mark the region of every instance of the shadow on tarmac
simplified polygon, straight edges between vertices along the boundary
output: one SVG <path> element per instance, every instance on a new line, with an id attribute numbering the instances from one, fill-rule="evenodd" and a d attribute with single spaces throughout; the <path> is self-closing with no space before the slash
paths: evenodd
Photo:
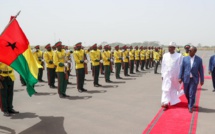
<path id="1" fill-rule="evenodd" d="M 117 88 L 119 86 L 117 85 L 102 85 L 102 88 Z"/>
<path id="2" fill-rule="evenodd" d="M 215 109 L 205 108 L 203 107 L 199 107 L 199 112 L 208 113 L 215 113 Z"/>
<path id="3" fill-rule="evenodd" d="M 112 81 L 114 82 L 110 82 L 113 83 L 118 84 L 122 83 L 126 83 L 126 81 Z"/>
<path id="4" fill-rule="evenodd" d="M 0 127 L 0 133 L 11 134 L 16 134 L 15 130 L 12 129 L 7 127 L 1 126 Z"/>
<path id="5" fill-rule="evenodd" d="M 63 99 L 74 100 L 82 100 L 80 99 L 85 100 L 92 98 L 92 96 L 70 96 Z"/>
<path id="6" fill-rule="evenodd" d="M 17 92 L 24 91 L 24 89 L 14 89 L 14 92 Z"/>
<path id="7" fill-rule="evenodd" d="M 207 91 L 209 89 L 201 88 L 202 91 Z"/>
<path id="8" fill-rule="evenodd" d="M 20 134 L 67 134 L 67 133 L 64 128 L 63 123 L 64 125 L 64 117 L 60 117 L 48 116 L 36 116 L 39 117 L 41 121 L 29 128 L 28 128 L 25 130 L 19 133 Z"/>
<path id="9" fill-rule="evenodd" d="M 105 90 L 93 90 L 85 92 L 88 93 L 93 94 L 96 93 L 104 93 L 108 91 Z"/>
<path id="10" fill-rule="evenodd" d="M 42 92 L 38 92 L 33 95 L 38 96 L 53 95 L 56 95 L 58 93 L 54 93 Z"/>
<path id="11" fill-rule="evenodd" d="M 121 78 L 124 80 L 135 80 L 137 78 Z"/>
<path id="12" fill-rule="evenodd" d="M 45 85 L 43 84 L 39 84 L 35 85 L 35 87 L 40 87 Z"/>

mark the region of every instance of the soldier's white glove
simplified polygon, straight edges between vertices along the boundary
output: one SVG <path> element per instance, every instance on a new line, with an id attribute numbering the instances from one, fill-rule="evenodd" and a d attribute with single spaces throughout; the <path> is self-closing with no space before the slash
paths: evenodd
<path id="1" fill-rule="evenodd" d="M 113 61 L 113 59 L 109 59 L 111 60 L 112 63 Z"/>
<path id="2" fill-rule="evenodd" d="M 64 63 L 64 66 L 67 67 L 68 67 L 68 63 Z"/>
<path id="3" fill-rule="evenodd" d="M 100 63 L 103 63 L 103 60 L 100 60 Z"/>
<path id="4" fill-rule="evenodd" d="M 70 59 L 69 61 L 68 59 L 67 63 L 71 63 Z"/>
<path id="5" fill-rule="evenodd" d="M 84 63 L 88 63 L 88 60 L 84 60 Z"/>
<path id="6" fill-rule="evenodd" d="M 32 53 L 36 52 L 36 49 L 34 47 L 32 50 Z"/>

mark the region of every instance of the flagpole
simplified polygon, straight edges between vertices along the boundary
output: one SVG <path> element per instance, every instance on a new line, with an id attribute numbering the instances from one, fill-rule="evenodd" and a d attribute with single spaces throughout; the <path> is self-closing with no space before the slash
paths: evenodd
<path id="1" fill-rule="evenodd" d="M 10 21 L 6 26 L 0 35 L 1 36 L 10 24 L 17 18 L 21 11 L 21 9 Z"/>

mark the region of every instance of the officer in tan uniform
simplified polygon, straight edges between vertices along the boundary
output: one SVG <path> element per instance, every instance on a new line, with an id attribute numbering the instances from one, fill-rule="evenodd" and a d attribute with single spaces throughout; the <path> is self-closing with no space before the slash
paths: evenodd
<path id="1" fill-rule="evenodd" d="M 52 51 L 50 43 L 49 45 L 48 43 L 45 47 L 46 51 L 44 53 L 43 57 L 46 64 L 47 73 L 48 83 L 49 87 L 52 88 L 56 88 L 55 83 L 55 66 L 53 60 L 54 56 L 54 52 Z"/>
<path id="2" fill-rule="evenodd" d="M 67 81 L 68 77 L 67 72 L 66 56 L 65 51 L 62 50 L 62 42 L 60 41 L 55 44 L 55 45 L 57 49 L 57 50 L 54 55 L 54 63 L 56 67 L 56 71 L 58 78 L 58 93 L 60 98 L 64 98 L 69 96 L 67 94 L 66 96 Z"/>
<path id="3" fill-rule="evenodd" d="M 44 80 L 42 80 L 43 72 L 44 69 L 43 55 L 42 51 L 40 50 L 40 46 L 38 45 L 33 48 L 35 48 L 35 52 L 34 50 L 33 55 L 37 63 L 43 67 L 43 68 L 39 68 L 38 73 L 38 81 L 40 82 L 44 82 Z"/>
<path id="4" fill-rule="evenodd" d="M 15 77 L 13 69 L 9 66 L 5 64 L 0 62 L 0 95 L 1 109 L 3 112 L 5 117 L 6 116 L 10 116 L 11 114 L 15 114 L 19 113 L 19 112 L 13 109 L 13 99 L 14 87 L 14 83 Z"/>

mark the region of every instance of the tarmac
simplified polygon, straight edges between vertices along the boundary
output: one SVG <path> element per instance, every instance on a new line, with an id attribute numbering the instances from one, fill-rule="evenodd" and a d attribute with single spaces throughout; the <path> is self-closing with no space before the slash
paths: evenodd
<path id="1" fill-rule="evenodd" d="M 104 75 L 100 75 L 99 82 L 103 87 L 93 87 L 93 78 L 91 72 L 87 75 L 84 87 L 89 92 L 79 93 L 76 87 L 76 77 L 73 68 L 72 75 L 69 80 L 74 85 L 69 85 L 66 92 L 70 97 L 63 99 L 58 97 L 57 89 L 50 89 L 47 83 L 42 83 L 40 82 L 36 84 L 35 89 L 38 93 L 30 97 L 28 95 L 26 91 L 26 87 L 21 85 L 18 74 L 16 72 L 16 79 L 14 89 L 14 102 L 13 100 L 14 109 L 20 111 L 20 113 L 9 117 L 3 116 L 3 113 L 0 113 L 0 134 L 141 134 L 157 113 L 161 107 L 161 74 L 154 74 L 154 68 L 134 74 L 129 77 L 125 77 L 121 71 L 122 80 L 115 79 L 115 74 L 111 74 L 111 79 L 114 83 L 105 83 Z M 205 79 L 205 82 L 202 88 L 199 107 L 199 114 L 197 124 L 197 134 L 215 134 L 215 129 L 214 125 L 215 117 L 215 92 L 212 92 L 213 88 L 211 79 Z M 215 53 L 212 51 L 200 51 L 196 54 L 202 58 L 205 66 L 205 76 L 208 76 L 208 63 L 210 56 Z M 46 70 L 44 70 L 43 79 L 47 81 L 46 76 Z M 160 65 L 157 71 L 160 72 Z M 56 86 L 57 84 L 57 78 L 56 80 Z"/>

